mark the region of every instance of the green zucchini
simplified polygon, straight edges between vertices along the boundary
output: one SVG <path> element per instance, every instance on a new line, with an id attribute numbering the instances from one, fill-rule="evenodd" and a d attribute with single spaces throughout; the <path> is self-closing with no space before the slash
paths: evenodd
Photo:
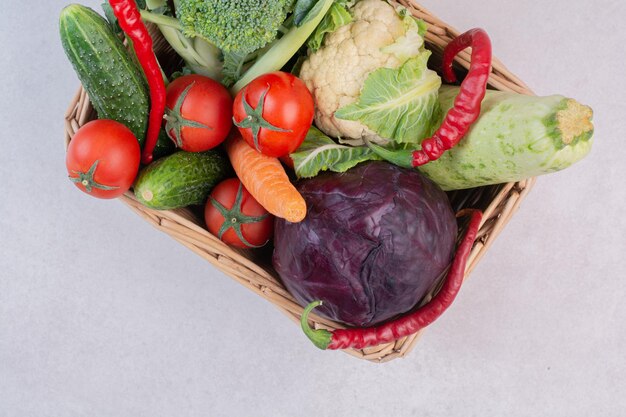
<path id="1" fill-rule="evenodd" d="M 180 151 L 160 159 L 145 167 L 139 174 L 134 185 L 134 192 L 137 199 L 146 206 L 158 210 L 174 209 L 190 205 L 204 204 L 213 187 L 230 173 L 228 159 L 221 153 L 214 150 L 199 153 Z"/>
<path id="2" fill-rule="evenodd" d="M 559 95 L 540 97 L 488 90 L 482 104 L 481 115 L 458 145 L 442 155 L 440 159 L 421 166 L 419 170 L 446 190 L 463 189 L 487 185 L 516 181 L 565 169 L 587 155 L 591 149 L 593 138 L 592 109 L 572 99 Z M 451 108 L 459 87 L 442 86 L 438 97 L 444 114 Z"/>

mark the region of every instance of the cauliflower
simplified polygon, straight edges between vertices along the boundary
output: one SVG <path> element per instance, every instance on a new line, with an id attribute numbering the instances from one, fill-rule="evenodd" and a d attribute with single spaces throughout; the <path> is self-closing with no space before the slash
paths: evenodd
<path id="1" fill-rule="evenodd" d="M 421 92 L 413 89 L 423 79 L 427 79 L 428 95 L 435 94 L 428 101 L 430 107 L 420 120 L 431 120 L 441 79 L 433 72 L 426 69 L 426 62 L 430 53 L 424 49 L 420 24 L 402 8 L 396 9 L 384 0 L 361 0 L 352 7 L 351 12 L 353 20 L 325 36 L 322 47 L 316 51 L 311 51 L 302 66 L 299 75 L 313 95 L 316 103 L 315 123 L 319 129 L 345 143 L 361 146 L 364 137 L 373 142 L 385 144 L 392 140 L 400 142 L 410 141 L 398 137 L 400 129 L 412 127 L 416 124 L 415 99 L 421 97 Z M 364 87 L 373 71 L 377 73 L 367 92 Z M 394 122 L 395 126 L 378 127 Z"/>

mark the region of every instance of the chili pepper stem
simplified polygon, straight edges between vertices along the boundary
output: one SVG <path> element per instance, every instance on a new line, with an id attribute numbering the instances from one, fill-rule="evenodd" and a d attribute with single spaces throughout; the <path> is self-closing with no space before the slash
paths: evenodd
<path id="1" fill-rule="evenodd" d="M 321 301 L 312 302 L 305 308 L 301 320 L 302 329 L 307 336 L 319 349 L 345 349 L 349 348 L 360 349 L 378 344 L 392 342 L 401 338 L 415 333 L 431 324 L 445 312 L 455 299 L 461 287 L 467 262 L 482 221 L 482 212 L 474 209 L 465 209 L 458 214 L 471 216 L 464 236 L 457 249 L 445 279 L 441 288 L 430 301 L 411 313 L 375 327 L 342 329 L 331 331 L 320 329 L 312 329 L 308 324 L 308 316 L 311 310 L 320 305 Z"/>
<path id="2" fill-rule="evenodd" d="M 306 306 L 301 317 L 300 321 L 302 329 L 305 334 L 311 341 L 315 346 L 322 350 L 326 350 L 330 343 L 332 338 L 332 333 L 327 330 L 323 329 L 314 329 L 309 325 L 308 320 L 309 315 L 312 310 L 317 307 L 322 305 L 324 303 L 318 300 L 312 302 Z"/>
<path id="3" fill-rule="evenodd" d="M 370 150 L 383 159 L 395 165 L 405 168 L 413 168 L 412 162 L 413 156 L 413 151 L 407 150 L 402 150 L 394 151 L 386 149 L 383 147 L 373 143 L 364 137 L 363 139 L 366 145 Z"/>

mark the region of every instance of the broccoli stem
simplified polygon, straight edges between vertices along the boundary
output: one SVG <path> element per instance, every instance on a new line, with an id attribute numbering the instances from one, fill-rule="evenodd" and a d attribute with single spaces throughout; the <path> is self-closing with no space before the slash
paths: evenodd
<path id="1" fill-rule="evenodd" d="M 141 10 L 140 12 L 142 20 L 153 23 L 159 26 L 164 26 L 172 28 L 178 30 L 182 32 L 183 28 L 182 27 L 177 19 L 172 17 L 159 14 L 152 13 L 145 10 Z"/>
<path id="2" fill-rule="evenodd" d="M 253 64 L 239 81 L 234 84 L 231 88 L 231 93 L 235 94 L 250 82 L 262 74 L 278 70 L 283 67 L 304 44 L 322 20 L 332 5 L 334 0 L 318 0 L 324 2 L 320 12 L 315 17 L 298 27 L 294 26 L 272 45 L 273 46 Z"/>
<path id="3" fill-rule="evenodd" d="M 163 36 L 177 53 L 182 57 L 188 67 L 192 72 L 213 78 L 220 81 L 222 77 L 221 72 L 222 67 L 220 51 L 206 40 L 198 38 L 192 39 L 186 37 L 178 20 L 172 17 L 150 12 L 142 9 L 140 12 L 143 20 L 157 25 Z"/>

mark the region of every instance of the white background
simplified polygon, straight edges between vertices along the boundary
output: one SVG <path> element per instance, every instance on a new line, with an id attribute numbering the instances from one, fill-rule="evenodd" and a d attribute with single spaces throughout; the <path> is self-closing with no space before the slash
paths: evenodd
<path id="1" fill-rule="evenodd" d="M 282 313 L 134 215 L 121 202 L 94 200 L 77 191 L 65 176 L 62 116 L 79 83 L 59 44 L 56 20 L 65 0 L 27 2 L 0 0 L 1 87 L 0 110 L 2 147 L 0 159 L 0 416 L 431 416 L 626 416 L 626 275 L 625 168 L 626 126 L 625 1 L 537 0 L 424 0 L 424 5 L 461 31 L 477 25 L 489 30 L 496 55 L 539 94 L 562 93 L 595 108 L 596 142 L 589 157 L 566 171 L 541 178 L 516 215 L 467 282 L 454 306 L 428 330 L 411 355 L 380 366 L 338 352 L 318 351 Z M 98 8 L 100 0 L 83 1 Z"/>

